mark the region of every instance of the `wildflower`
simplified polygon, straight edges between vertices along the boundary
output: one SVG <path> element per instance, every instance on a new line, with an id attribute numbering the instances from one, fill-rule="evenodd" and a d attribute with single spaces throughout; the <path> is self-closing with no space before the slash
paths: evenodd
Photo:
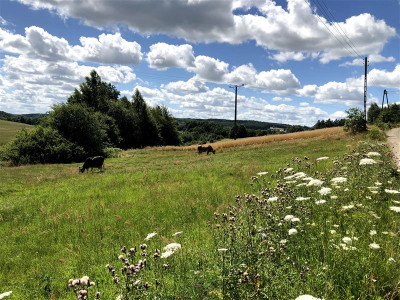
<path id="1" fill-rule="evenodd" d="M 369 234 L 372 236 L 377 234 L 377 231 L 375 230 L 370 230 Z"/>
<path id="2" fill-rule="evenodd" d="M 376 164 L 376 161 L 372 159 L 368 158 L 363 158 L 365 159 L 361 159 L 359 165 L 369 165 Z"/>
<path id="3" fill-rule="evenodd" d="M 292 217 L 291 222 L 300 222 L 300 219 L 296 217 L 294 218 L 293 219 Z"/>
<path id="4" fill-rule="evenodd" d="M 400 213 L 400 207 L 396 206 L 391 206 L 389 209 L 395 212 Z"/>
<path id="5" fill-rule="evenodd" d="M 337 198 L 339 197 L 334 195 L 330 197 L 332 200 L 339 199 Z"/>
<path id="6" fill-rule="evenodd" d="M 284 239 L 279 242 L 280 244 L 284 245 L 288 242 L 286 241 L 288 240 Z"/>
<path id="7" fill-rule="evenodd" d="M 379 244 L 373 243 L 372 242 L 369 246 L 369 248 L 374 249 L 380 249 L 380 248 Z"/>
<path id="8" fill-rule="evenodd" d="M 298 297 L 294 300 L 322 300 L 324 299 L 314 297 L 310 295 L 302 295 Z"/>
<path id="9" fill-rule="evenodd" d="M 366 187 L 370 190 L 376 190 L 380 188 L 376 186 L 372 186 L 370 187 Z"/>
<path id="10" fill-rule="evenodd" d="M 351 205 L 343 206 L 342 207 L 343 212 L 344 211 L 352 209 L 355 207 L 354 205 L 350 204 Z"/>
<path id="11" fill-rule="evenodd" d="M 299 201 L 303 201 L 308 200 L 311 198 L 309 197 L 298 197 L 294 200 Z"/>
<path id="12" fill-rule="evenodd" d="M 288 173 L 293 171 L 293 168 L 288 168 L 283 172 Z"/>
<path id="13" fill-rule="evenodd" d="M 371 152 L 367 153 L 367 156 L 370 157 L 377 157 L 381 156 L 381 154 L 377 152 Z"/>
<path id="14" fill-rule="evenodd" d="M 400 191 L 395 190 L 385 189 L 385 192 L 391 194 L 400 194 Z"/>
<path id="15" fill-rule="evenodd" d="M 172 236 L 176 236 L 181 234 L 183 232 L 177 232 L 172 235 Z"/>
<path id="16" fill-rule="evenodd" d="M 317 205 L 326 203 L 326 200 L 318 200 L 320 201 L 316 201 L 315 204 L 317 204 Z"/>
<path id="17" fill-rule="evenodd" d="M 292 215 L 286 215 L 284 219 L 286 221 L 290 221 L 295 217 Z"/>
<path id="18" fill-rule="evenodd" d="M 285 180 L 291 180 L 295 178 L 295 175 L 292 175 L 284 177 Z"/>
<path id="19" fill-rule="evenodd" d="M 314 179 L 315 178 L 309 177 L 305 177 L 301 179 L 304 181 L 310 181 Z"/>
<path id="20" fill-rule="evenodd" d="M 343 177 L 335 177 L 334 179 L 333 177 L 331 181 L 335 183 L 336 184 L 343 183 L 347 181 L 347 178 Z"/>
<path id="21" fill-rule="evenodd" d="M 316 179 L 312 179 L 312 181 L 311 179 L 307 185 L 308 186 L 322 186 L 323 182 L 323 181 Z"/>
<path id="22" fill-rule="evenodd" d="M 375 185 L 380 186 L 383 184 L 377 181 L 376 183 L 375 181 Z"/>
<path id="23" fill-rule="evenodd" d="M 140 284 L 141 280 L 136 280 L 133 284 L 133 286 L 136 286 Z"/>
<path id="24" fill-rule="evenodd" d="M 289 235 L 295 235 L 299 232 L 295 229 L 294 228 L 290 229 L 289 228 L 289 232 L 288 230 Z"/>
<path id="25" fill-rule="evenodd" d="M 388 261 L 395 262 L 397 261 L 392 257 L 391 256 L 388 260 Z"/>
<path id="26" fill-rule="evenodd" d="M 331 235 L 332 234 L 335 234 L 336 232 L 336 230 L 330 230 Z"/>
<path id="27" fill-rule="evenodd" d="M 298 179 L 300 179 L 308 176 L 303 172 L 297 172 L 299 173 L 295 173 L 293 176 Z"/>
<path id="28" fill-rule="evenodd" d="M 141 250 L 145 250 L 147 248 L 147 244 L 141 244 L 140 246 Z"/>
<path id="29" fill-rule="evenodd" d="M 226 248 L 220 248 L 216 250 L 220 252 L 225 252 L 229 250 Z"/>
<path id="30" fill-rule="evenodd" d="M 267 202 L 274 202 L 278 200 L 278 197 L 269 197 L 271 198 L 267 199 Z"/>
<path id="31" fill-rule="evenodd" d="M 331 193 L 331 188 L 324 187 L 322 188 L 318 191 L 321 195 L 326 195 Z"/>
<path id="32" fill-rule="evenodd" d="M 349 237 L 345 237 L 341 240 L 345 243 L 348 244 L 352 244 L 352 239 Z"/>
<path id="33" fill-rule="evenodd" d="M 119 255 L 118 258 L 120 260 L 124 260 L 125 259 L 123 255 Z"/>
<path id="34" fill-rule="evenodd" d="M 161 254 L 161 258 L 166 258 L 170 256 L 179 249 L 181 248 L 181 244 L 177 243 L 171 243 L 164 247 L 164 250 L 165 252 Z"/>
<path id="35" fill-rule="evenodd" d="M 400 201 L 393 200 L 392 202 L 396 204 L 400 204 Z"/>
<path id="36" fill-rule="evenodd" d="M 88 276 L 84 276 L 80 279 L 80 283 L 82 286 L 89 285 L 89 278 Z"/>
<path id="37" fill-rule="evenodd" d="M 10 291 L 0 294 L 0 299 L 2 299 L 11 295 L 12 293 L 12 291 Z"/>
<path id="38" fill-rule="evenodd" d="M 147 241 L 148 241 L 152 238 L 158 233 L 154 232 L 149 234 L 148 234 L 146 238 L 144 239 Z"/>
<path id="39" fill-rule="evenodd" d="M 329 157 L 320 157 L 315 160 L 319 161 L 329 159 Z"/>
<path id="40" fill-rule="evenodd" d="M 339 225 L 335 224 L 334 223 L 333 227 L 338 228 L 339 228 Z"/>
<path id="41" fill-rule="evenodd" d="M 301 184 L 297 184 L 296 187 L 299 187 L 307 185 L 307 183 L 299 183 Z"/>

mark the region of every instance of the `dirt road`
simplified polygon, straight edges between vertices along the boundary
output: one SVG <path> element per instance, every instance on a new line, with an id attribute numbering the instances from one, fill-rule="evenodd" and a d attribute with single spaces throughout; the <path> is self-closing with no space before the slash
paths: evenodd
<path id="1" fill-rule="evenodd" d="M 395 159 L 396 162 L 400 170 L 400 128 L 393 128 L 395 129 L 391 129 L 387 134 L 388 138 L 388 142 L 393 153 L 394 153 Z"/>

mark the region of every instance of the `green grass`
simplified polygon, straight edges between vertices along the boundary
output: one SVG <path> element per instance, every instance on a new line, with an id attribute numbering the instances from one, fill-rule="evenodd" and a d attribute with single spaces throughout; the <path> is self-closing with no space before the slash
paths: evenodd
<path id="1" fill-rule="evenodd" d="M 31 125 L 21 123 L 13 122 L 2 120 L 0 120 L 0 146 L 5 144 L 11 141 L 16 135 L 16 133 L 24 128 L 29 129 L 34 127 Z"/>
<path id="2" fill-rule="evenodd" d="M 173 279 L 176 285 L 190 279 L 194 269 L 193 262 L 207 261 L 205 251 L 215 246 L 207 222 L 212 221 L 214 210 L 224 210 L 229 203 L 234 203 L 235 195 L 254 190 L 250 178 L 258 172 L 267 171 L 272 174 L 292 162 L 292 158 L 308 156 L 312 160 L 320 156 L 338 157 L 354 148 L 358 138 L 344 135 L 334 140 L 317 138 L 276 142 L 255 146 L 238 147 L 230 150 L 220 151 L 215 155 L 198 155 L 193 151 L 183 151 L 148 149 L 125 152 L 121 158 L 106 159 L 106 171 L 78 174 L 78 164 L 64 165 L 36 165 L 16 167 L 0 167 L 0 279 L 2 291 L 13 290 L 14 299 L 73 299 L 72 293 L 67 286 L 68 279 L 87 275 L 94 280 L 106 299 L 112 299 L 114 291 L 110 286 L 112 281 L 104 267 L 106 263 L 114 263 L 122 245 L 129 247 L 140 244 L 149 232 L 157 231 L 157 247 L 178 240 L 170 235 L 177 231 L 184 231 L 179 240 L 185 247 L 182 253 L 193 252 L 192 260 L 185 262 L 180 260 L 181 268 L 176 267 Z M 182 296 L 190 291 L 196 293 L 187 287 L 175 287 L 174 293 Z M 206 291 L 213 291 L 213 284 L 209 281 L 202 288 Z M 332 166 L 332 162 L 320 164 L 321 171 Z M 212 272 L 208 280 L 219 277 Z"/>

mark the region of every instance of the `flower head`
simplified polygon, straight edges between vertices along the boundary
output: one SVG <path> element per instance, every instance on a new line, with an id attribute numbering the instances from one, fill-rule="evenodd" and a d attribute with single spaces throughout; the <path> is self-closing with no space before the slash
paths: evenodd
<path id="1" fill-rule="evenodd" d="M 155 232 L 148 234 L 146 238 L 144 239 L 147 241 L 148 241 L 156 235 L 158 234 Z"/>
<path id="2" fill-rule="evenodd" d="M 363 158 L 365 159 L 361 159 L 359 165 L 369 165 L 376 164 L 376 161 L 372 159 L 368 158 Z"/>
<path id="3" fill-rule="evenodd" d="M 318 191 L 321 195 L 326 195 L 331 193 L 331 188 L 324 187 L 322 188 Z"/>
<path id="4" fill-rule="evenodd" d="M 381 154 L 377 152 L 371 152 L 367 153 L 367 156 L 370 157 L 377 157 L 381 156 Z"/>
<path id="5" fill-rule="evenodd" d="M 0 294 L 0 299 L 2 299 L 11 295 L 12 293 L 12 291 L 10 291 Z"/>
<path id="6" fill-rule="evenodd" d="M 288 233 L 290 234 L 288 235 L 295 235 L 299 232 L 294 228 L 290 229 L 289 229 Z"/>
<path id="7" fill-rule="evenodd" d="M 380 249 L 380 248 L 379 244 L 373 243 L 372 242 L 369 246 L 369 248 L 376 250 L 376 249 Z"/>
<path id="8" fill-rule="evenodd" d="M 319 161 L 329 159 L 329 157 L 320 157 L 315 160 Z"/>
<path id="9" fill-rule="evenodd" d="M 343 177 L 334 177 L 336 178 L 332 178 L 331 182 L 332 180 L 332 182 L 337 184 L 346 182 L 347 180 L 347 178 Z"/>
<path id="10" fill-rule="evenodd" d="M 322 186 L 323 182 L 323 181 L 316 179 L 312 179 L 312 181 L 311 179 L 307 185 L 308 186 Z"/>

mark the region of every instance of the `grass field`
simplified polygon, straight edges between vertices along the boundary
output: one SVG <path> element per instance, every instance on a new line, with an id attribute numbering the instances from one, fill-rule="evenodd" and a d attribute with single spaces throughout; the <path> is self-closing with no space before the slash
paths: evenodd
<path id="1" fill-rule="evenodd" d="M 33 126 L 31 125 L 21 123 L 13 122 L 2 120 L 0 120 L 0 146 L 5 144 L 12 140 L 15 136 L 18 131 L 24 128 L 33 128 Z"/>
<path id="2" fill-rule="evenodd" d="M 235 143 L 214 145 L 217 150 L 217 155 L 198 155 L 193 148 L 160 148 L 126 151 L 120 158 L 106 159 L 106 171 L 78 174 L 78 164 L 62 165 L 37 165 L 14 167 L 0 167 L 0 273 L 1 291 L 12 290 L 14 299 L 74 299 L 73 295 L 67 286 L 69 278 L 79 278 L 86 274 L 96 282 L 96 289 L 101 291 L 104 299 L 113 299 L 121 292 L 114 288 L 104 266 L 108 263 L 116 263 L 122 245 L 129 247 L 142 243 L 149 232 L 158 232 L 153 246 L 161 249 L 164 244 L 179 241 L 183 246 L 182 253 L 172 275 L 165 275 L 165 280 L 173 287 L 170 295 L 189 296 L 199 295 L 195 288 L 199 285 L 193 281 L 193 271 L 203 263 L 207 266 L 207 251 L 216 246 L 209 227 L 214 211 L 224 211 L 229 203 L 235 204 L 235 195 L 256 191 L 252 177 L 258 172 L 267 171 L 271 174 L 291 163 L 293 158 L 308 156 L 311 162 L 322 156 L 330 156 L 330 160 L 314 167 L 321 172 L 332 167 L 334 158 L 350 152 L 357 146 L 360 138 L 347 135 L 336 128 L 317 133 L 293 135 L 279 138 L 251 143 L 247 140 L 239 140 Z M 201 288 L 201 294 L 220 299 L 222 291 L 212 283 L 222 276 L 210 273 Z M 179 237 L 172 237 L 172 232 L 183 231 Z"/>

